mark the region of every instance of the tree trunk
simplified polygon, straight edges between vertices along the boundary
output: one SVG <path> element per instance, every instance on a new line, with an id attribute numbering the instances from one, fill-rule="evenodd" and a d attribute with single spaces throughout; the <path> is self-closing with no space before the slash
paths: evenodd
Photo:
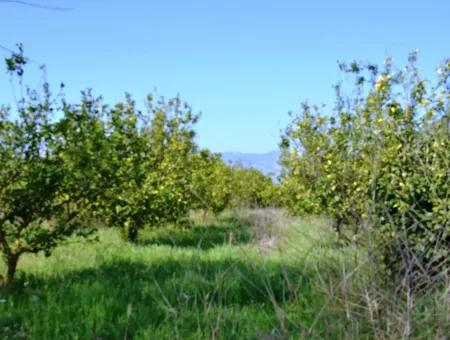
<path id="1" fill-rule="evenodd" d="M 138 229 L 135 225 L 128 227 L 126 231 L 127 235 L 127 237 L 128 241 L 134 242 L 133 243 L 137 241 L 138 233 Z"/>
<path id="2" fill-rule="evenodd" d="M 11 255 L 6 258 L 7 269 L 5 278 L 4 278 L 2 283 L 0 280 L 0 284 L 2 284 L 6 289 L 11 284 L 14 278 L 16 271 L 19 258 L 19 255 L 13 254 L 15 255 Z"/>
<path id="3" fill-rule="evenodd" d="M 341 241 L 342 237 L 342 233 L 341 229 L 342 225 L 342 221 L 340 217 L 335 217 L 334 221 L 334 225 L 333 226 L 337 234 L 338 240 Z"/>
<path id="4" fill-rule="evenodd" d="M 19 258 L 19 256 L 17 255 L 13 255 L 7 259 L 7 270 L 6 281 L 6 285 L 8 285 L 13 281 L 16 271 Z"/>

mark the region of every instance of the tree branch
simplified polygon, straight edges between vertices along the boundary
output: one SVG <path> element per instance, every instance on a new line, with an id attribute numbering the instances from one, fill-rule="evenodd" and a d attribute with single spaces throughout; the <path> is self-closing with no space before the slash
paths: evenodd
<path id="1" fill-rule="evenodd" d="M 27 1 L 17 0 L 0 0 L 0 3 L 10 3 L 22 5 L 32 7 L 43 9 L 61 11 L 69 11 L 73 10 L 73 8 L 59 7 L 55 6 L 43 5 Z"/>

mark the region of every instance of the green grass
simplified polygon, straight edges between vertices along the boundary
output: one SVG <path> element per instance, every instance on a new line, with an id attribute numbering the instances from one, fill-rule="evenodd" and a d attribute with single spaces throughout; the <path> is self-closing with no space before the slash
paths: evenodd
<path id="1" fill-rule="evenodd" d="M 235 245 L 249 243 L 251 240 L 251 227 L 249 221 L 241 219 L 231 215 L 232 216 L 223 216 L 218 219 L 214 220 L 209 223 L 198 223 L 191 226 L 179 227 L 181 226 L 170 225 L 163 228 L 148 230 L 144 230 L 139 237 L 138 243 L 142 245 L 168 245 L 173 247 L 194 248 L 206 250 L 217 246 L 226 244 Z"/>
<path id="2" fill-rule="evenodd" d="M 142 234 L 139 243 L 134 245 L 121 240 L 119 231 L 111 229 L 100 229 L 98 242 L 72 242 L 58 248 L 50 258 L 39 256 L 26 256 L 21 260 L 16 281 L 12 291 L 0 297 L 0 338 L 11 339 L 235 339 L 342 338 L 349 334 L 371 334 L 367 323 L 357 323 L 349 318 L 339 301 L 330 298 L 330 294 L 342 291 L 335 279 L 358 265 L 358 254 L 353 249 L 337 248 L 327 230 L 328 220 L 316 218 L 288 222 L 268 227 L 277 240 L 277 246 L 268 253 L 262 251 L 250 219 L 241 219 L 231 216 L 225 216 L 208 225 L 198 224 L 190 228 L 180 229 L 172 227 L 147 231 Z"/>

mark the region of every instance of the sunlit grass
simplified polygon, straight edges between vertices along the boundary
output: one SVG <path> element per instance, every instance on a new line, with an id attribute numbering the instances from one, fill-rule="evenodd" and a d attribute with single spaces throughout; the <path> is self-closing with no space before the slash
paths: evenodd
<path id="1" fill-rule="evenodd" d="M 336 246 L 326 218 L 309 218 L 294 220 L 274 212 L 261 211 L 248 213 L 240 212 L 241 219 L 229 214 L 182 230 L 173 227 L 144 231 L 138 244 L 131 244 L 124 241 L 116 229 L 99 229 L 99 242 L 87 242 L 74 239 L 56 249 L 52 257 L 26 256 L 20 261 L 18 276 L 12 291 L 0 296 L 0 332 L 2 338 L 45 339 L 229 339 L 342 338 L 348 336 L 367 336 L 375 334 L 367 321 L 363 299 L 358 290 L 365 277 L 363 267 L 355 271 L 362 263 L 360 254 L 350 247 Z M 265 249 L 261 243 L 269 237 L 275 239 L 273 248 Z"/>

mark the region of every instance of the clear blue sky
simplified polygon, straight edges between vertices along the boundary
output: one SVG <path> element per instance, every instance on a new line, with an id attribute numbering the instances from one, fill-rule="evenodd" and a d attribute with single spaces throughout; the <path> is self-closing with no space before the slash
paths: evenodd
<path id="1" fill-rule="evenodd" d="M 409 51 L 421 48 L 421 66 L 429 75 L 443 58 L 450 55 L 450 0 L 413 1 L 397 0 L 288 1 L 204 0 L 164 0 L 158 1 L 128 0 L 30 0 L 36 3 L 74 8 L 70 11 L 50 11 L 0 1 L 0 45 L 12 48 L 16 42 L 24 42 L 27 56 L 39 63 L 47 63 L 49 80 L 55 84 L 61 81 L 66 82 L 68 98 L 77 98 L 80 89 L 91 87 L 110 102 L 120 100 L 125 91 L 130 91 L 138 102 L 142 102 L 145 94 L 157 87 L 159 94 L 169 97 L 178 94 L 202 114 L 198 129 L 200 145 L 218 151 L 264 152 L 276 149 L 280 132 L 288 121 L 287 111 L 296 111 L 303 100 L 330 103 L 333 98 L 332 84 L 340 79 L 336 61 L 369 60 L 381 63 L 388 54 L 403 64 Z M 8 100 L 9 87 L 4 78 L 0 77 L 0 102 Z M 36 83 L 37 77 L 31 77 L 29 84 Z"/>

